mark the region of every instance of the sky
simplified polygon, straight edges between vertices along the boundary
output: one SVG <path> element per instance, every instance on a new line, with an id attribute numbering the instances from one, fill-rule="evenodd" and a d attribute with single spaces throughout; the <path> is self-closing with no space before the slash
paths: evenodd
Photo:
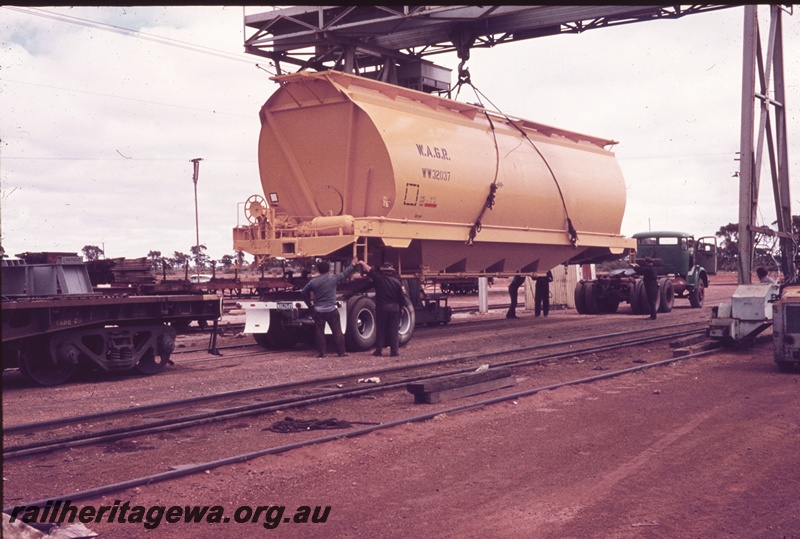
<path id="1" fill-rule="evenodd" d="M 80 252 L 86 244 L 100 247 L 108 258 L 147 256 L 150 251 L 190 253 L 197 236 L 212 260 L 232 253 L 232 228 L 244 222 L 242 204 L 251 194 L 262 194 L 257 165 L 258 111 L 277 86 L 270 78 L 268 60 L 242 52 L 245 35 L 242 6 L 126 7 L 1 7 L 0 12 L 0 236 L 6 255 L 37 251 Z M 627 204 L 621 232 L 627 236 L 645 230 L 678 230 L 701 236 L 714 234 L 721 226 L 738 221 L 738 162 L 741 110 L 743 7 L 720 11 L 522 41 L 472 51 L 468 65 L 474 86 L 502 113 L 620 142 L 613 148 L 627 183 Z M 783 17 L 789 160 L 793 215 L 800 211 L 800 11 Z M 769 225 L 776 220 L 768 169 L 763 170 L 758 225 Z M 427 58 L 456 71 L 459 60 L 451 53 Z M 200 158 L 196 218 L 192 159 Z M 762 34 L 769 24 L 767 6 L 759 8 Z M 459 99 L 475 102 L 475 95 L 463 90 Z M 247 6 L 247 15 L 271 9 Z"/>

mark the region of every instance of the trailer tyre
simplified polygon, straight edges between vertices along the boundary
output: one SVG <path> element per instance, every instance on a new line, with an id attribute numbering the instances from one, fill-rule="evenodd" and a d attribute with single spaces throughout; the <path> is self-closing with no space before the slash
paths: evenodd
<path id="1" fill-rule="evenodd" d="M 637 279 L 631 288 L 629 302 L 631 306 L 632 314 L 637 315 L 643 314 L 641 299 L 644 289 L 643 281 Z M 646 293 L 645 298 L 646 300 Z"/>
<path id="2" fill-rule="evenodd" d="M 597 297 L 596 288 L 596 283 L 592 282 L 588 282 L 584 284 L 584 303 L 586 314 L 594 315 L 601 313 L 601 307 Z"/>
<path id="3" fill-rule="evenodd" d="M 617 312 L 619 307 L 620 302 L 618 299 L 610 298 L 606 298 L 600 302 L 600 307 L 602 313 L 612 314 Z"/>
<path id="4" fill-rule="evenodd" d="M 350 298 L 347 304 L 347 330 L 345 334 L 345 340 L 346 346 L 349 351 L 367 351 L 375 345 L 376 331 L 376 325 L 375 302 L 370 298 L 362 296 Z"/>
<path id="5" fill-rule="evenodd" d="M 577 283 L 575 288 L 574 295 L 574 300 L 576 309 L 579 314 L 587 314 L 586 310 L 586 306 L 584 298 L 584 290 L 585 282 L 582 281 Z"/>
<path id="6" fill-rule="evenodd" d="M 282 350 L 289 349 L 295 346 L 299 340 L 300 336 L 298 328 L 286 326 L 283 324 L 278 316 L 273 316 L 269 327 L 267 333 L 258 333 L 252 334 L 258 344 L 267 349 L 274 350 Z"/>
<path id="7" fill-rule="evenodd" d="M 410 300 L 407 296 L 405 299 L 405 304 L 401 311 L 400 324 L 398 336 L 399 336 L 398 342 L 400 346 L 405 346 L 411 339 L 415 326 L 415 310 Z"/>
<path id="8" fill-rule="evenodd" d="M 674 290 L 672 282 L 670 279 L 665 279 L 661 281 L 659 288 L 660 304 L 657 312 L 664 313 L 671 312 L 674 304 Z"/>

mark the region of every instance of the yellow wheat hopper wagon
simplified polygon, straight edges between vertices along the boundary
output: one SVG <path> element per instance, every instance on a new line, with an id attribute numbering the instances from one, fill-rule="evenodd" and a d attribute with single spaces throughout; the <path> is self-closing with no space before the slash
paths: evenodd
<path id="1" fill-rule="evenodd" d="M 234 248 L 254 255 L 259 262 L 270 258 L 348 261 L 355 255 L 374 266 L 391 261 L 407 280 L 407 288 L 419 287 L 420 279 L 487 275 L 498 276 L 543 274 L 559 264 L 593 262 L 621 257 L 636 244 L 620 235 L 626 195 L 625 184 L 614 154 L 605 149 L 614 142 L 501 115 L 475 106 L 357 76 L 329 71 L 298 73 L 274 77 L 279 86 L 260 111 L 259 166 L 264 195 L 253 195 L 243 204 L 247 224 L 234 228 Z M 243 305 L 247 313 L 246 332 L 254 333 L 259 342 L 271 348 L 291 347 L 300 337 L 297 328 L 307 309 L 298 292 L 307 277 L 294 274 L 267 285 L 260 301 Z M 340 315 L 350 349 L 366 349 L 370 344 L 374 306 L 355 284 L 341 288 Z M 401 343 L 408 340 L 416 320 L 432 311 L 431 305 L 409 305 L 401 325 Z M 437 323 L 449 321 L 448 316 L 431 320 Z M 416 301 L 416 288 L 408 294 Z"/>

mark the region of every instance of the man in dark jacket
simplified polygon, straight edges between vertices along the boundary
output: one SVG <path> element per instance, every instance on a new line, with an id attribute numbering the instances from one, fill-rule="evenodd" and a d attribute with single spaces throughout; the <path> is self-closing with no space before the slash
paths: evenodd
<path id="1" fill-rule="evenodd" d="M 658 291 L 658 275 L 657 270 L 654 265 L 654 261 L 651 257 L 646 257 L 644 267 L 634 263 L 632 266 L 637 274 L 643 275 L 643 282 L 647 297 L 651 320 L 656 320 L 656 304 Z"/>
<path id="2" fill-rule="evenodd" d="M 373 282 L 376 292 L 375 298 L 376 308 L 376 338 L 374 356 L 381 356 L 383 347 L 390 346 L 390 356 L 399 356 L 399 332 L 401 312 L 402 308 L 405 304 L 405 295 L 400 281 L 394 268 L 391 263 L 385 263 L 378 270 L 369 266 L 365 261 L 359 261 Z"/>
<path id="3" fill-rule="evenodd" d="M 310 280 L 301 291 L 303 298 L 309 309 L 313 308 L 312 317 L 315 323 L 315 340 L 318 352 L 318 357 L 324 357 L 326 353 L 326 341 L 324 330 L 326 323 L 330 326 L 337 351 L 339 356 L 346 356 L 344 340 L 339 313 L 336 307 L 336 291 L 338 284 L 347 279 L 356 269 L 357 259 L 353 258 L 353 263 L 340 273 L 331 275 L 329 262 L 321 261 L 317 266 L 320 275 Z"/>

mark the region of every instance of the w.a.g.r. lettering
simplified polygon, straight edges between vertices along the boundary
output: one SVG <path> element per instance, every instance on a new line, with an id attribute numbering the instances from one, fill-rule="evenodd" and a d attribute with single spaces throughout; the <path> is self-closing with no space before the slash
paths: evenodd
<path id="1" fill-rule="evenodd" d="M 450 158 L 446 149 L 441 147 L 431 146 L 426 145 L 422 144 L 416 144 L 417 150 L 420 156 L 450 161 Z"/>

